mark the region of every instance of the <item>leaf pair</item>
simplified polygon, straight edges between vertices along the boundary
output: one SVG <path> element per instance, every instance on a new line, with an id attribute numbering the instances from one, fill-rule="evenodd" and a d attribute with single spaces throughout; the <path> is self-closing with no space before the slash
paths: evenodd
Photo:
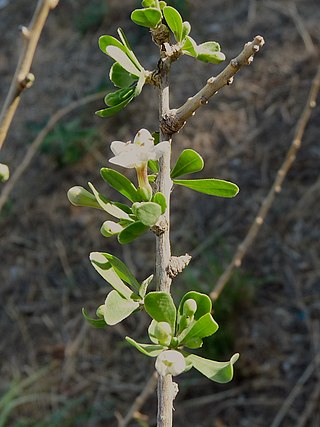
<path id="1" fill-rule="evenodd" d="M 177 310 L 171 297 L 168 293 L 162 292 L 149 292 L 144 299 L 144 306 L 146 311 L 153 319 L 149 328 L 149 336 L 153 344 L 144 344 L 138 343 L 131 338 L 126 337 L 127 341 L 141 352 L 150 357 L 156 357 L 161 353 L 169 349 L 173 349 L 181 352 L 185 359 L 187 370 L 193 367 L 212 380 L 221 383 L 231 381 L 233 374 L 233 364 L 237 360 L 238 355 L 233 356 L 229 362 L 215 362 L 193 355 L 181 350 L 182 346 L 193 348 L 198 348 L 202 346 L 202 338 L 209 336 L 215 333 L 218 327 L 210 313 L 212 307 L 210 298 L 203 294 L 196 292 L 189 292 L 183 297 Z M 166 331 L 171 331 L 171 334 L 167 332 L 168 337 L 166 337 Z M 193 310 L 189 311 L 192 306 Z"/>
<path id="2" fill-rule="evenodd" d="M 152 280 L 153 276 L 148 277 L 145 281 L 140 284 L 124 263 L 116 257 L 107 253 L 94 252 L 90 254 L 90 260 L 96 271 L 114 288 L 107 296 L 104 304 L 99 307 L 97 311 L 97 315 L 100 319 L 94 319 L 89 317 L 83 308 L 84 317 L 88 320 L 90 324 L 96 327 L 102 327 L 106 325 L 114 325 L 122 321 L 135 311 L 142 305 L 148 286 Z"/>
<path id="3" fill-rule="evenodd" d="M 108 35 L 101 36 L 99 39 L 99 46 L 101 50 L 112 58 L 115 62 L 111 68 L 109 75 L 110 79 L 119 90 L 109 94 L 105 98 L 105 102 L 108 108 L 97 111 L 96 114 L 101 117 L 110 117 L 122 109 L 137 96 L 140 94 L 146 78 L 146 73 L 133 52 L 123 31 L 119 27 L 118 32 L 120 41 L 113 37 Z"/>
<path id="4" fill-rule="evenodd" d="M 189 36 L 187 36 L 184 43 L 182 47 L 182 52 L 199 60 L 209 63 L 218 64 L 225 60 L 225 55 L 221 51 L 220 44 L 214 41 L 210 41 L 197 45 L 194 39 Z"/>
<path id="5" fill-rule="evenodd" d="M 212 178 L 206 179 L 198 179 L 188 180 L 174 179 L 177 177 L 187 174 L 198 172 L 202 170 L 204 166 L 204 162 L 201 156 L 195 151 L 191 149 L 185 149 L 180 155 L 171 173 L 171 177 L 174 184 L 180 185 L 205 194 L 210 195 L 229 198 L 234 196 L 238 193 L 239 189 L 237 185 L 227 181 Z"/>

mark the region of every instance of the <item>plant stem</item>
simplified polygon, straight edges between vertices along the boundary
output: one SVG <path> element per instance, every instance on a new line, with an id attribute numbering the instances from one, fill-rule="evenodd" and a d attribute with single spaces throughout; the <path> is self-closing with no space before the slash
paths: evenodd
<path id="1" fill-rule="evenodd" d="M 170 149 L 163 155 L 159 161 L 158 190 L 163 193 L 166 199 L 167 207 L 166 211 L 162 217 L 163 233 L 157 236 L 156 245 L 156 276 L 157 290 L 170 293 L 171 278 L 168 273 L 168 268 L 171 255 L 170 240 L 170 194 L 172 186 L 170 175 L 171 146 Z M 158 404 L 157 427 L 172 427 L 172 421 L 173 397 L 174 399 L 172 376 L 167 375 L 163 377 L 159 375 L 157 393 L 158 391 Z M 170 67 L 170 60 L 163 59 L 160 68 L 161 77 L 159 103 L 159 116 L 160 124 L 169 110 L 169 87 L 168 74 Z M 160 141 L 170 141 L 170 136 L 160 129 Z"/>

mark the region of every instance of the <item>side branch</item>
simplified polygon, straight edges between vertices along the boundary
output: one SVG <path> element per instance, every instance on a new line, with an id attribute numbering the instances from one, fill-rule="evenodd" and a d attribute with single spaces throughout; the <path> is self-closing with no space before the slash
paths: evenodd
<path id="1" fill-rule="evenodd" d="M 0 149 L 1 149 L 13 118 L 19 104 L 21 95 L 24 90 L 32 86 L 34 79 L 34 75 L 30 71 L 31 66 L 36 48 L 43 28 L 50 10 L 55 8 L 60 0 L 39 0 L 29 27 L 21 27 L 21 31 L 23 42 L 23 46 L 13 79 L 12 78 L 11 84 L 0 115 Z"/>
<path id="2" fill-rule="evenodd" d="M 175 110 L 170 110 L 166 116 L 162 121 L 161 126 L 164 132 L 171 134 L 179 131 L 184 125 L 187 119 L 191 117 L 195 112 L 199 108 L 203 105 L 208 103 L 209 99 L 219 90 L 223 87 L 232 83 L 234 75 L 244 66 L 251 64 L 255 55 L 265 43 L 262 36 L 256 36 L 252 42 L 246 43 L 241 53 L 235 58 L 231 60 L 229 64 L 218 76 L 209 78 L 206 85 L 196 94 L 190 98 L 179 108 Z"/>

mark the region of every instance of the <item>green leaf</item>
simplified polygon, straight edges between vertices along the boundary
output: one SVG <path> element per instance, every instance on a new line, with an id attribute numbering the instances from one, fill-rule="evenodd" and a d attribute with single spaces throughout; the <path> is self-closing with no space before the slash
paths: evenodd
<path id="1" fill-rule="evenodd" d="M 201 156 L 195 151 L 190 149 L 183 150 L 178 159 L 171 173 L 171 178 L 175 178 L 182 175 L 201 171 L 204 166 L 204 162 Z"/>
<path id="2" fill-rule="evenodd" d="M 174 8 L 170 6 L 166 6 L 165 8 L 164 6 L 163 12 L 165 19 L 171 31 L 173 32 L 177 42 L 181 42 L 182 41 L 183 31 L 183 23 L 182 18 L 179 12 Z"/>
<path id="3" fill-rule="evenodd" d="M 134 301 L 130 299 L 123 298 L 115 289 L 108 294 L 104 306 L 102 306 L 102 311 L 104 318 L 105 322 L 109 325 L 114 325 L 120 322 L 126 318 L 131 314 L 137 309 L 139 308 L 139 303 Z"/>
<path id="4" fill-rule="evenodd" d="M 149 160 L 148 163 L 148 167 L 153 171 L 151 172 L 158 173 L 159 171 L 159 162 L 154 160 Z"/>
<path id="5" fill-rule="evenodd" d="M 139 295 L 143 298 L 145 297 L 147 290 L 147 289 L 149 285 L 152 281 L 153 279 L 153 275 L 150 275 L 149 277 L 144 280 L 141 284 L 139 291 Z"/>
<path id="6" fill-rule="evenodd" d="M 158 3 L 154 0 L 143 0 L 142 2 L 142 6 L 146 8 L 149 7 L 156 7 L 156 3 Z"/>
<path id="7" fill-rule="evenodd" d="M 108 168 L 102 168 L 100 171 L 102 178 L 113 188 L 132 202 L 140 201 L 137 194 L 137 190 L 133 183 L 127 178 L 122 174 L 112 169 Z"/>
<path id="8" fill-rule="evenodd" d="M 232 198 L 238 194 L 239 190 L 238 186 L 235 184 L 227 181 L 211 178 L 209 179 L 187 180 L 173 180 L 174 184 L 181 185 L 204 194 L 228 198 Z"/>
<path id="9" fill-rule="evenodd" d="M 186 356 L 186 360 L 192 363 L 193 367 L 204 375 L 211 380 L 220 383 L 226 383 L 232 380 L 233 376 L 233 364 L 240 358 L 238 353 L 231 357 L 230 361 L 226 362 L 218 362 L 210 360 L 191 354 Z"/>
<path id="10" fill-rule="evenodd" d="M 0 163 L 0 182 L 6 182 L 9 178 L 10 174 L 9 169 L 9 167 L 5 164 Z"/>
<path id="11" fill-rule="evenodd" d="M 131 47 L 125 35 L 124 31 L 120 28 L 118 28 L 117 31 L 118 34 L 122 43 L 123 43 L 124 48 L 127 55 L 139 70 L 143 70 L 143 68 L 141 64 L 140 64 Z"/>
<path id="12" fill-rule="evenodd" d="M 128 206 L 125 204 L 118 202 L 112 202 L 114 206 L 116 206 L 123 211 L 129 215 L 132 215 L 132 209 Z"/>
<path id="13" fill-rule="evenodd" d="M 132 12 L 131 16 L 131 20 L 136 24 L 145 27 L 151 28 L 155 28 L 161 21 L 162 15 L 159 9 L 154 7 L 150 7 L 146 9 L 137 9 Z"/>
<path id="14" fill-rule="evenodd" d="M 107 54 L 107 53 L 106 49 L 110 46 L 115 46 L 122 50 L 125 54 L 127 50 L 126 48 L 122 43 L 112 36 L 106 35 L 104 35 L 100 37 L 98 42 L 100 48 L 103 53 Z"/>
<path id="15" fill-rule="evenodd" d="M 100 229 L 101 234 L 105 237 L 111 237 L 118 234 L 122 231 L 123 227 L 119 224 L 112 221 L 105 221 L 102 225 Z"/>
<path id="16" fill-rule="evenodd" d="M 197 320 L 204 315 L 211 312 L 212 307 L 212 303 L 210 298 L 206 295 L 205 294 L 194 291 L 189 291 L 191 292 L 186 293 L 181 300 L 179 305 L 178 312 L 181 316 L 183 314 L 183 310 L 184 302 L 188 300 L 188 299 L 192 299 L 196 301 L 197 305 L 197 309 L 193 317 Z"/>
<path id="17" fill-rule="evenodd" d="M 104 253 L 96 252 L 92 252 L 89 257 L 91 262 L 93 266 L 100 275 L 117 291 L 126 299 L 130 299 L 132 294 L 132 290 L 127 286 L 125 284 L 118 275 L 113 268 L 111 264 L 107 258 Z"/>
<path id="18" fill-rule="evenodd" d="M 114 85 L 120 88 L 126 88 L 130 86 L 137 81 L 136 76 L 135 76 L 128 72 L 117 62 L 115 62 L 112 66 L 110 70 L 109 76 Z"/>
<path id="19" fill-rule="evenodd" d="M 162 322 L 163 321 L 169 323 L 174 334 L 175 329 L 176 317 L 176 308 L 173 301 L 172 296 L 165 292 L 149 292 L 144 299 L 145 309 L 152 318 L 158 322 Z"/>
<path id="20" fill-rule="evenodd" d="M 197 46 L 197 59 L 202 61 L 211 63 L 218 64 L 225 60 L 225 56 L 220 50 L 220 46 L 217 42 L 211 41 L 200 44 L 200 45 Z"/>
<path id="21" fill-rule="evenodd" d="M 120 244 L 125 244 L 129 243 L 141 235 L 148 230 L 149 227 L 138 221 L 133 223 L 129 225 L 125 228 L 123 230 L 118 236 L 118 240 Z"/>
<path id="22" fill-rule="evenodd" d="M 143 202 L 139 203 L 135 203 L 132 205 L 132 209 L 134 214 L 137 218 L 140 221 L 145 225 L 149 227 L 151 227 L 156 224 L 158 220 L 161 215 L 161 207 L 159 204 L 151 202 Z"/>
<path id="23" fill-rule="evenodd" d="M 92 183 L 89 182 L 88 184 L 101 208 L 111 215 L 117 218 L 126 219 L 130 219 L 129 215 L 126 213 L 121 209 L 116 206 L 96 190 Z"/>
<path id="24" fill-rule="evenodd" d="M 105 256 L 112 266 L 114 270 L 123 281 L 132 286 L 133 289 L 138 292 L 140 289 L 140 284 L 125 264 L 118 258 L 111 254 L 107 253 L 103 253 L 104 257 Z"/>
<path id="25" fill-rule="evenodd" d="M 110 107 L 96 111 L 95 114 L 100 117 L 110 117 L 114 115 L 120 111 L 128 105 L 134 98 L 135 97 L 133 93 L 129 98 L 125 99 L 124 101 L 113 107 Z"/>
<path id="26" fill-rule="evenodd" d="M 191 37 L 187 36 L 184 44 L 182 48 L 182 51 L 183 53 L 193 57 L 197 58 L 197 45 L 196 43 Z"/>
<path id="27" fill-rule="evenodd" d="M 218 324 L 214 320 L 210 313 L 208 313 L 196 320 L 190 323 L 188 327 L 182 331 L 178 338 L 180 343 L 185 343 L 187 346 L 187 342 L 195 338 L 199 338 L 201 339 L 212 335 L 216 332 L 218 328 Z"/>
<path id="28" fill-rule="evenodd" d="M 130 337 L 126 337 L 127 342 L 133 346 L 146 356 L 152 357 L 156 357 L 163 351 L 167 349 L 168 348 L 161 345 L 145 344 L 138 343 Z"/>
<path id="29" fill-rule="evenodd" d="M 67 196 L 71 204 L 75 206 L 80 206 L 91 207 L 99 209 L 102 209 L 98 202 L 97 201 L 94 195 L 92 195 L 89 191 L 84 188 L 80 186 L 74 186 L 68 190 Z"/>
<path id="30" fill-rule="evenodd" d="M 137 67 L 123 50 L 117 46 L 110 45 L 112 46 L 106 46 L 106 53 L 117 62 L 128 72 L 136 76 L 140 76 L 141 72 L 141 70 L 137 68 Z"/>
<path id="31" fill-rule="evenodd" d="M 107 106 L 113 107 L 118 105 L 129 98 L 134 95 L 134 93 L 135 89 L 126 87 L 118 90 L 114 92 L 109 93 L 105 96 L 104 101 Z"/>
<path id="32" fill-rule="evenodd" d="M 84 317 L 90 324 L 96 328 L 102 328 L 106 326 L 108 326 L 107 325 L 104 319 L 96 319 L 92 318 L 89 316 L 84 308 L 82 308 L 82 313 Z"/>
<path id="33" fill-rule="evenodd" d="M 166 199 L 162 192 L 158 192 L 154 194 L 152 200 L 153 202 L 159 204 L 161 208 L 161 213 L 164 214 L 166 210 L 167 206 Z"/>

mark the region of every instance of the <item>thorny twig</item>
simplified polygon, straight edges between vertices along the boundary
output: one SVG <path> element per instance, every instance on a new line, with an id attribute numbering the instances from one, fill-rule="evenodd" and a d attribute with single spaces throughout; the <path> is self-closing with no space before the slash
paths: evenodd
<path id="1" fill-rule="evenodd" d="M 244 66 L 251 64 L 255 55 L 265 43 L 263 37 L 256 35 L 252 42 L 246 43 L 241 53 L 236 58 L 232 59 L 226 67 L 218 76 L 209 78 L 206 85 L 197 93 L 186 101 L 179 109 L 170 109 L 162 119 L 161 126 L 162 131 L 170 135 L 180 130 L 184 125 L 187 119 L 194 115 L 196 110 L 202 106 L 208 103 L 209 99 L 223 87 L 232 83 L 234 75 Z"/>
<path id="2" fill-rule="evenodd" d="M 211 299 L 214 301 L 218 298 L 229 279 L 234 269 L 240 267 L 242 262 L 243 258 L 252 244 L 265 220 L 266 215 L 271 207 L 277 193 L 281 191 L 283 182 L 295 159 L 298 151 L 300 149 L 304 133 L 311 116 L 312 111 L 316 106 L 316 102 L 320 87 L 320 65 L 312 82 L 307 102 L 297 124 L 293 140 L 290 146 L 283 163 L 278 171 L 274 182 L 269 192 L 263 201 L 259 210 L 245 238 L 239 245 L 234 255 L 232 260 L 227 267 L 224 272 L 220 277 L 214 289 L 210 294 Z"/>
<path id="3" fill-rule="evenodd" d="M 21 31 L 23 40 L 23 46 L 11 84 L 0 115 L 0 151 L 2 147 L 11 123 L 19 104 L 22 92 L 27 88 L 32 86 L 34 79 L 34 75 L 30 71 L 35 51 L 49 12 L 57 6 L 60 0 L 39 0 L 30 24 L 28 28 L 24 26 L 21 27 Z"/>
<path id="4" fill-rule="evenodd" d="M 14 188 L 16 184 L 23 174 L 29 165 L 39 148 L 50 131 L 52 131 L 58 122 L 64 117 L 75 109 L 94 101 L 99 100 L 104 94 L 105 96 L 105 91 L 89 95 L 73 102 L 62 108 L 52 115 L 46 126 L 42 129 L 34 140 L 30 145 L 22 161 L 12 175 L 10 179 L 3 188 L 0 197 L 0 212 L 7 201 L 9 196 Z"/>

